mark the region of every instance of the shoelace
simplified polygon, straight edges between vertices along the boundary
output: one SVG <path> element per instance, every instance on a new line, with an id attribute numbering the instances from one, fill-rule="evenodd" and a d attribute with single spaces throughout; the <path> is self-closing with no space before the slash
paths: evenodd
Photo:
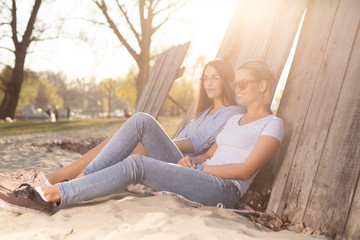
<path id="1" fill-rule="evenodd" d="M 27 198 L 33 198 L 35 197 L 34 190 L 31 185 L 27 184 L 28 183 L 24 183 L 22 184 L 15 190 L 13 192 L 15 196 L 15 197 L 19 197 L 19 196 Z M 20 188 L 24 187 L 26 188 L 22 189 Z"/>
<path id="2" fill-rule="evenodd" d="M 35 182 L 36 178 L 38 174 L 39 173 L 35 170 L 33 169 L 26 173 L 19 171 L 14 173 L 10 175 L 9 174 L 10 180 L 11 182 L 12 180 L 12 179 L 16 181 L 21 180 L 26 181 L 30 181 Z"/>

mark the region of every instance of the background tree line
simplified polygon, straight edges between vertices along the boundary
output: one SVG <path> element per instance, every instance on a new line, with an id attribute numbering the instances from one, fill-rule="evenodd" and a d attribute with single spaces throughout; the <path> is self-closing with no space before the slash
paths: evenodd
<path id="1" fill-rule="evenodd" d="M 66 75 L 62 73 L 49 71 L 43 72 L 36 72 L 29 70 L 24 71 L 24 79 L 19 96 L 16 112 L 19 114 L 22 107 L 27 106 L 32 106 L 36 108 L 41 108 L 44 112 L 49 106 L 53 107 L 64 108 L 68 107 L 75 109 L 81 110 L 84 114 L 93 115 L 103 112 L 112 112 L 118 109 L 122 110 L 126 107 L 131 111 L 135 110 L 137 92 L 136 89 L 136 78 L 137 74 L 134 67 L 129 72 L 126 77 L 114 79 L 104 79 L 99 82 L 94 77 L 90 79 L 79 79 L 69 80 Z M 192 104 L 194 97 L 194 89 L 192 81 L 185 77 L 175 81 L 170 93 L 173 98 L 187 108 Z M 163 105 L 162 114 L 173 114 L 177 115 L 181 113 L 172 102 L 167 100 Z M 5 79 L 11 76 L 12 68 L 6 68 L 0 73 Z M 4 98 L 4 93 L 0 92 L 0 100 Z"/>
<path id="2" fill-rule="evenodd" d="M 36 103 L 35 99 L 43 105 L 48 101 L 61 105 L 68 104 L 69 99 L 61 95 L 63 90 L 54 91 L 52 87 L 58 89 L 59 85 L 54 86 L 52 80 L 41 78 L 25 70 L 26 57 L 30 50 L 36 51 L 36 43 L 56 38 L 66 35 L 62 30 L 63 18 L 56 22 L 49 23 L 44 19 L 39 19 L 39 13 L 45 3 L 50 8 L 53 2 L 44 0 L 25 1 L 13 0 L 0 0 L 0 40 L 4 40 L 5 45 L 0 45 L 0 50 L 11 53 L 12 57 L 11 62 L 1 62 L 0 89 L 1 94 L 0 113 L 0 120 L 9 117 L 13 118 L 19 102 L 27 100 Z M 140 0 L 136 1 L 104 0 L 88 0 L 97 11 L 90 19 L 83 19 L 95 25 L 102 26 L 112 31 L 119 42 L 126 49 L 137 65 L 137 69 L 134 84 L 136 90 L 135 101 L 141 93 L 145 85 L 151 69 L 150 62 L 155 54 L 151 46 L 153 35 L 165 24 L 171 19 L 174 12 L 183 7 L 186 1 L 172 0 Z M 28 91 L 38 95 L 33 100 L 31 96 L 25 97 L 20 101 L 21 92 Z M 129 102 L 133 96 L 132 92 L 125 94 Z M 24 90 L 22 86 L 25 80 L 34 84 L 28 84 Z M 133 84 L 126 81 L 122 83 L 126 86 Z M 20 15 L 19 7 L 28 6 L 23 8 Z M 91 91 L 89 86 L 85 91 Z M 111 97 L 106 100 L 111 103 Z M 74 91 L 78 86 L 69 90 Z M 30 87 L 38 88 L 36 91 Z M 52 97 L 46 95 L 54 95 Z"/>

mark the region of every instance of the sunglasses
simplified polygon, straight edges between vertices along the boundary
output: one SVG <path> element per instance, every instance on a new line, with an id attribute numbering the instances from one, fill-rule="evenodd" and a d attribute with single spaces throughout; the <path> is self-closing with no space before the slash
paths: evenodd
<path id="1" fill-rule="evenodd" d="M 238 87 L 239 90 L 243 90 L 247 88 L 248 84 L 251 82 L 259 82 L 259 80 L 240 80 L 238 81 L 234 81 L 230 83 L 231 88 L 235 91 Z"/>
<path id="2" fill-rule="evenodd" d="M 208 81 L 214 82 L 220 79 L 220 76 L 216 75 L 213 75 L 209 77 L 201 77 L 200 79 L 203 84 L 205 82 Z"/>

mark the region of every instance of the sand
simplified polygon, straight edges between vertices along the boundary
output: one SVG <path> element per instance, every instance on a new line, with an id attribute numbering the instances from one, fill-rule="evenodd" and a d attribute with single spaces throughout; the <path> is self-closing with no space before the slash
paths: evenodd
<path id="1" fill-rule="evenodd" d="M 80 203 L 58 210 L 52 216 L 31 213 L 19 214 L 0 209 L 0 239 L 157 239 L 208 239 L 285 239 L 297 240 L 310 239 L 329 239 L 323 236 L 296 233 L 286 230 L 276 232 L 250 221 L 246 218 L 229 210 L 211 207 L 194 208 L 169 196 L 154 196 L 140 195 L 127 192 L 122 192 L 107 197 Z M 38 144 L 64 140 L 80 140 L 90 137 L 101 137 L 111 135 L 116 129 L 106 128 L 108 129 L 85 130 L 40 134 L 25 134 L 12 136 L 0 137 L 0 172 L 4 173 L 21 169 L 26 170 L 35 169 L 48 172 L 67 165 L 77 159 L 80 155 L 71 151 L 61 149 L 57 147 L 47 147 L 31 146 L 32 142 Z"/>

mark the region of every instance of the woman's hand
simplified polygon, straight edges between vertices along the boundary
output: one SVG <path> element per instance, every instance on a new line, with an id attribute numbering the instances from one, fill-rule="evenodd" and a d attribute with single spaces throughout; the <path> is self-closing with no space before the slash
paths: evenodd
<path id="1" fill-rule="evenodd" d="M 176 163 L 179 165 L 192 168 L 196 168 L 196 164 L 195 163 L 189 156 L 186 156 L 182 158 Z"/>

